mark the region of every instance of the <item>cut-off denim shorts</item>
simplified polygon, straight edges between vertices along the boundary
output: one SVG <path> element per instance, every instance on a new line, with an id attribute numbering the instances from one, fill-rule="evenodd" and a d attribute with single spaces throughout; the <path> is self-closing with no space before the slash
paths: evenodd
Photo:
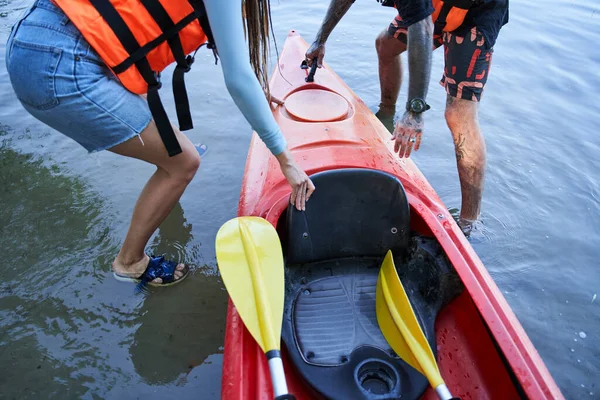
<path id="1" fill-rule="evenodd" d="M 127 90 L 111 72 L 63 12 L 48 0 L 37 0 L 34 4 L 14 26 L 7 42 L 6 66 L 16 96 L 27 111 L 38 120 L 76 141 L 90 153 L 110 148 L 126 141 L 141 133 L 147 126 L 152 118 L 147 102 L 144 98 Z"/>

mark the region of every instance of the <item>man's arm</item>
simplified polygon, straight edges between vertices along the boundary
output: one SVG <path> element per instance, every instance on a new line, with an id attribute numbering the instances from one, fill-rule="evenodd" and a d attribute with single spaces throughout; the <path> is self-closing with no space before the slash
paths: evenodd
<path id="1" fill-rule="evenodd" d="M 426 99 L 430 79 L 433 36 L 433 23 L 429 16 L 409 26 L 408 31 L 408 53 L 409 75 L 408 101 L 417 98 Z M 398 122 L 394 131 L 395 146 L 394 148 L 400 157 L 409 157 L 414 148 L 415 151 L 419 149 L 421 141 L 423 128 L 423 121 L 422 114 L 406 111 L 403 116 Z"/>
<path id="2" fill-rule="evenodd" d="M 313 43 L 306 53 L 306 58 L 310 67 L 314 58 L 317 58 L 318 67 L 322 67 L 322 62 L 325 52 L 325 44 L 329 36 L 337 24 L 349 9 L 355 0 L 331 0 L 327 13 Z"/>
<path id="3" fill-rule="evenodd" d="M 315 41 L 320 44 L 325 44 L 329 36 L 337 24 L 349 9 L 354 2 L 354 0 L 332 0 L 330 4 L 326 15 L 320 29 L 317 34 Z"/>
<path id="4" fill-rule="evenodd" d="M 433 34 L 433 23 L 430 17 L 428 17 L 412 25 L 408 29 L 408 53 L 409 77 L 408 100 L 416 98 L 426 99 L 429 84 L 431 69 Z"/>

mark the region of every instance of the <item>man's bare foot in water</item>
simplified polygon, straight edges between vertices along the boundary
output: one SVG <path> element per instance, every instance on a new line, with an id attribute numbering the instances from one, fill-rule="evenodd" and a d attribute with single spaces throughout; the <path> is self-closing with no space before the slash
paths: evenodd
<path id="1" fill-rule="evenodd" d="M 470 220 L 462 218 L 459 217 L 457 221 L 456 221 L 458 225 L 461 229 L 464 235 L 468 238 L 473 230 L 474 227 L 477 221 L 478 220 Z"/>
<path id="2" fill-rule="evenodd" d="M 452 208 L 448 210 L 459 227 L 465 236 L 468 238 L 475 227 L 479 224 L 479 220 L 469 220 L 461 217 L 459 208 Z"/>
<path id="3" fill-rule="evenodd" d="M 380 104 L 379 109 L 375 114 L 375 115 L 392 135 L 395 127 L 394 120 L 396 109 L 395 105 L 391 106 Z"/>

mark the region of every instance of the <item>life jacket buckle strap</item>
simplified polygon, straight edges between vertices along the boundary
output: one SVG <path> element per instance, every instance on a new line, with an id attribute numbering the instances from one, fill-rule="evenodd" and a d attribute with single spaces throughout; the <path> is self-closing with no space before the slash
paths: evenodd
<path id="1" fill-rule="evenodd" d="M 154 82 L 147 82 L 149 88 L 154 88 L 157 90 L 162 89 L 161 74 L 160 72 L 152 71 L 153 72 Z"/>
<path id="2" fill-rule="evenodd" d="M 175 70 L 183 70 L 183 73 L 188 73 L 191 69 L 192 64 L 194 63 L 195 59 L 193 56 L 189 55 L 185 57 L 184 62 L 178 63 L 177 64 L 175 68 L 177 69 Z"/>
<path id="3" fill-rule="evenodd" d="M 191 69 L 192 64 L 194 63 L 195 59 L 193 56 L 189 55 L 187 56 L 186 57 L 186 64 L 185 71 L 186 73 L 190 71 Z"/>
<path id="4" fill-rule="evenodd" d="M 215 46 L 211 44 L 207 47 L 212 50 L 215 61 L 215 65 L 219 64 L 218 63 L 218 54 L 216 46 Z"/>

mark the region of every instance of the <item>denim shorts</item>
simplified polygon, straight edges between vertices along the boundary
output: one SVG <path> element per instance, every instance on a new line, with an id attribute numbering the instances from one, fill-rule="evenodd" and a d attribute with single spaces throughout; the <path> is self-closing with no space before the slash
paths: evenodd
<path id="1" fill-rule="evenodd" d="M 6 62 L 8 74 L 16 96 L 27 111 L 38 120 L 76 141 L 89 152 L 104 150 L 129 140 L 142 132 L 152 119 L 148 104 L 144 98 L 129 91 L 121 84 L 62 11 L 48 0 L 37 0 L 33 5 L 13 27 L 6 46 L 7 52 Z"/>

